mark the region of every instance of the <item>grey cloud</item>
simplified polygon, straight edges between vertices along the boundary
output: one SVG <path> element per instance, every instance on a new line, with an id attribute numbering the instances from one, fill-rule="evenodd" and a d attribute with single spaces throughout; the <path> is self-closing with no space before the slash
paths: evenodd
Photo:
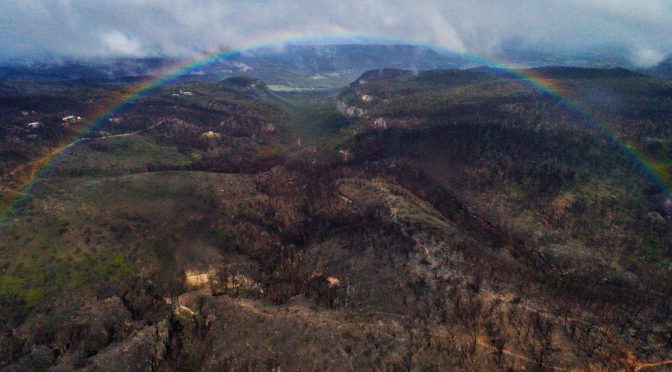
<path id="1" fill-rule="evenodd" d="M 292 38 L 326 35 L 341 35 L 345 40 L 350 35 L 381 37 L 438 45 L 451 50 L 480 54 L 495 54 L 513 40 L 525 47 L 560 52 L 570 52 L 602 46 L 616 47 L 628 52 L 631 61 L 643 65 L 655 63 L 672 50 L 672 3 L 668 0 L 504 0 L 495 1 L 477 0 L 468 1 L 456 0 L 341 0 L 267 0 L 153 0 L 13 0 L 0 3 L 0 58 L 53 56 L 64 57 L 138 56 L 161 55 L 183 56 L 228 48 L 239 48 Z"/>

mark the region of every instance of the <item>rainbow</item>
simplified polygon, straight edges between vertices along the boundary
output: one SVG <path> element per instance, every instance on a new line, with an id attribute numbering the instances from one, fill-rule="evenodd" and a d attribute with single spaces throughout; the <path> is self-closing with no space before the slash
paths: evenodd
<path id="1" fill-rule="evenodd" d="M 669 184 L 672 180 L 664 174 L 665 170 L 655 161 L 639 150 L 637 144 L 626 140 L 610 130 L 608 125 L 588 113 L 580 107 L 578 101 L 572 99 L 569 93 L 553 79 L 546 77 L 534 70 L 520 70 L 506 69 L 505 72 L 510 76 L 560 103 L 567 111 L 573 114 L 575 118 L 594 129 L 610 144 L 631 162 L 655 187 L 657 191 L 664 194 L 669 201 L 672 197 L 672 191 Z"/>
<path id="2" fill-rule="evenodd" d="M 499 70 L 508 77 L 558 102 L 578 119 L 595 129 L 610 143 L 624 155 L 662 192 L 669 198 L 671 196 L 669 186 L 665 184 L 663 172 L 656 169 L 652 160 L 647 158 L 632 144 L 628 143 L 609 130 L 607 126 L 587 113 L 554 81 L 532 70 L 522 70 L 509 67 L 504 63 L 475 55 L 470 55 L 444 48 L 440 46 L 413 40 L 395 39 L 383 36 L 367 36 L 339 34 L 326 36 L 292 36 L 282 35 L 273 40 L 234 50 L 201 55 L 189 61 L 153 73 L 154 78 L 126 88 L 124 92 L 104 108 L 89 114 L 86 127 L 63 141 L 61 145 L 35 162 L 32 172 L 21 184 L 16 191 L 16 195 L 5 210 L 0 212 L 0 229 L 10 222 L 15 213 L 26 200 L 40 180 L 45 178 L 53 168 L 81 139 L 97 130 L 111 118 L 164 85 L 175 81 L 182 77 L 202 70 L 214 63 L 244 55 L 289 45 L 314 43 L 319 44 L 353 42 L 371 42 L 379 44 L 404 44 L 428 47 L 439 52 L 460 56 L 474 62 L 474 66 L 483 65 Z"/>

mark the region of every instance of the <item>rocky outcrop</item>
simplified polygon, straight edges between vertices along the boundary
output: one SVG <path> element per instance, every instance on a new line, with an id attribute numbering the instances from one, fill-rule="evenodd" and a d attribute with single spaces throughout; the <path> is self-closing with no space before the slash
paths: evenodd
<path id="1" fill-rule="evenodd" d="M 265 97 L 269 95 L 269 90 L 266 84 L 262 80 L 250 77 L 242 76 L 236 76 L 224 80 L 220 83 L 225 87 L 251 95 L 255 97 Z"/>
<path id="2" fill-rule="evenodd" d="M 134 333 L 129 337 L 100 351 L 97 355 L 89 359 L 86 366 L 82 371 L 108 371 L 112 372 L 121 371 L 145 371 L 156 370 L 166 355 L 169 338 L 169 322 L 165 320 L 153 326 L 148 326 Z"/>
<path id="3" fill-rule="evenodd" d="M 345 100 L 339 99 L 337 102 L 337 109 L 344 115 L 352 119 L 361 117 L 365 115 L 365 111 L 361 108 L 353 105 L 348 104 Z"/>

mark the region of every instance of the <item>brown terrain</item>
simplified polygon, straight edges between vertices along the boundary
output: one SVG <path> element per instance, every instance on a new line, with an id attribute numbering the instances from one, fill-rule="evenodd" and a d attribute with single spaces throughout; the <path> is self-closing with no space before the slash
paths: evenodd
<path id="1" fill-rule="evenodd" d="M 341 91 L 274 93 L 258 80 L 240 78 L 218 83 L 195 82 L 167 85 L 88 132 L 92 112 L 127 92 L 120 86 L 98 86 L 6 92 L 0 98 L 1 207 L 7 211 L 0 232 L 0 367 L 4 371 L 43 370 L 608 370 L 665 370 L 672 362 L 672 203 L 665 189 L 645 175 L 624 151 L 552 98 L 488 69 L 411 72 L 396 70 L 371 71 Z M 552 69 L 542 72 L 582 101 L 582 109 L 601 119 L 609 132 L 635 147 L 668 178 L 672 161 L 672 84 L 623 70 Z M 63 126 L 62 116 L 83 115 L 82 122 Z M 25 126 L 34 120 L 43 123 L 38 129 Z"/>

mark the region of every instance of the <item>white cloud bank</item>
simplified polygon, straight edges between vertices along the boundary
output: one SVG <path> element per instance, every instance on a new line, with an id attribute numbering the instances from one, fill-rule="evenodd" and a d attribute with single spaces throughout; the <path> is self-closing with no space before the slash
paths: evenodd
<path id="1" fill-rule="evenodd" d="M 140 42 L 136 39 L 130 38 L 118 31 L 113 31 L 108 33 L 104 33 L 101 38 L 107 52 L 114 55 L 137 56 L 142 55 L 142 50 Z"/>
<path id="2" fill-rule="evenodd" d="M 75 57 L 171 55 L 182 56 L 200 52 L 261 44 L 290 37 L 329 35 L 381 36 L 436 45 L 457 51 L 481 54 L 495 53 L 513 41 L 520 47 L 567 53 L 604 47 L 626 51 L 634 63 L 649 65 L 657 62 L 672 50 L 672 0 L 412 0 L 340 0 L 63 0 L 13 0 L 0 2 L 0 58 L 55 56 Z"/>

